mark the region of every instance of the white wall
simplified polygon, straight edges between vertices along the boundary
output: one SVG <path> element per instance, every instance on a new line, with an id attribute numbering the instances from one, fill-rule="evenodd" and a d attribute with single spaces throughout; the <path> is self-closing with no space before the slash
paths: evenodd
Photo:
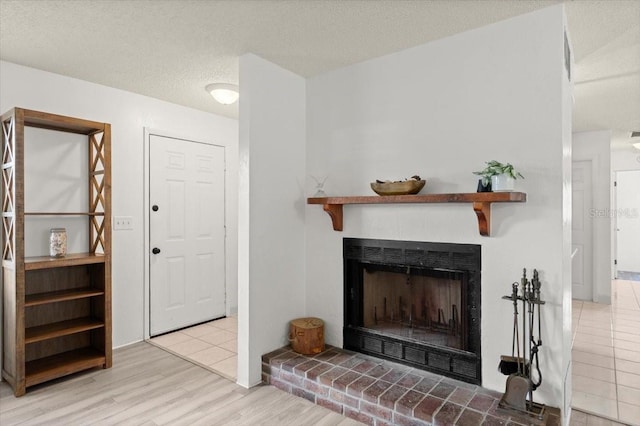
<path id="1" fill-rule="evenodd" d="M 631 146 L 624 149 L 616 149 L 611 152 L 611 168 L 612 172 L 627 170 L 640 170 L 640 150 L 636 149 Z"/>
<path id="2" fill-rule="evenodd" d="M 611 300 L 611 281 L 612 277 L 611 262 L 611 219 L 609 214 L 599 214 L 610 210 L 611 194 L 611 131 L 593 131 L 574 133 L 572 145 L 573 155 L 573 161 L 591 161 L 593 178 L 592 207 L 593 211 L 592 215 L 593 255 L 592 269 L 594 287 L 593 292 L 593 300 L 598 303 L 610 304 Z"/>
<path id="3" fill-rule="evenodd" d="M 344 232 L 333 232 L 328 215 L 316 204 L 306 208 L 307 258 L 307 314 L 325 319 L 327 343 L 342 346 L 342 237 L 354 237 L 482 244 L 482 334 L 483 386 L 503 392 L 506 378 L 496 371 L 500 355 L 511 352 L 511 306 L 499 298 L 509 292 L 510 284 L 521 277 L 523 267 L 541 271 L 542 295 L 547 302 L 543 309 L 541 359 L 544 381 L 535 398 L 562 407 L 565 379 L 569 366 L 570 298 L 570 208 L 570 141 L 571 103 L 570 86 L 563 72 L 563 7 L 556 6 L 312 78 L 307 83 L 307 174 L 328 177 L 325 189 L 329 195 L 373 195 L 368 183 L 376 179 L 401 179 L 417 173 L 427 180 L 425 193 L 474 192 L 478 181 L 471 171 L 482 169 L 484 160 L 512 162 L 527 178 L 516 183 L 516 189 L 528 193 L 527 203 L 492 206 L 492 237 L 480 237 L 472 205 L 350 205 L 344 207 Z"/>
<path id="4" fill-rule="evenodd" d="M 240 139 L 239 162 L 240 166 L 239 205 L 239 250 L 238 383 L 248 387 L 261 382 L 261 355 L 288 344 L 288 321 L 305 315 L 304 217 L 305 135 L 305 82 L 303 78 L 251 54 L 240 56 Z"/>
<path id="5" fill-rule="evenodd" d="M 143 339 L 143 258 L 143 144 L 144 126 L 190 139 L 225 145 L 227 171 L 226 192 L 227 248 L 226 271 L 228 304 L 232 311 L 237 308 L 237 165 L 238 125 L 237 121 L 124 91 L 0 61 L 0 109 L 3 113 L 13 107 L 19 107 L 92 120 L 112 123 L 112 211 L 114 216 L 133 216 L 134 231 L 113 231 L 112 253 L 113 325 L 113 346 L 118 347 Z"/>

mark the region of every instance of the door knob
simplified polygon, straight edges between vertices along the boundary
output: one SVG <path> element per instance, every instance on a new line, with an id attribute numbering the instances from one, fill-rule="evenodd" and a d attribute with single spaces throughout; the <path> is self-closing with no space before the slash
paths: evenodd
<path id="1" fill-rule="evenodd" d="M 153 211 L 158 211 L 159 209 L 158 205 L 153 205 L 152 208 Z"/>
<path id="2" fill-rule="evenodd" d="M 152 253 L 154 254 L 158 254 L 162 251 L 158 248 L 156 247 L 152 249 Z"/>

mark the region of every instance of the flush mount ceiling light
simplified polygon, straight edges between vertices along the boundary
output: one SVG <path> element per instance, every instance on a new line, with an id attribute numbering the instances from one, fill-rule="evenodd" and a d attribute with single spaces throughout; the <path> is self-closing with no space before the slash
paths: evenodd
<path id="1" fill-rule="evenodd" d="M 634 148 L 640 150 L 640 131 L 632 131 L 630 135 L 630 142 Z"/>
<path id="2" fill-rule="evenodd" d="M 218 102 L 224 105 L 232 104 L 238 100 L 239 94 L 239 90 L 237 85 L 225 83 L 213 83 L 215 84 L 210 84 L 205 87 L 205 90 L 210 93 L 213 98 Z"/>

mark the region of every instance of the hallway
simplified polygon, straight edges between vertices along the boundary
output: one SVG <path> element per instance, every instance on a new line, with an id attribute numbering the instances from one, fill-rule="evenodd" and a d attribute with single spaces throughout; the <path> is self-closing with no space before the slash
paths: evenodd
<path id="1" fill-rule="evenodd" d="M 574 300 L 572 316 L 573 324 L 572 368 L 573 389 L 572 408 L 634 425 L 640 425 L 640 281 L 614 280 L 612 284 L 612 305 L 606 305 Z"/>

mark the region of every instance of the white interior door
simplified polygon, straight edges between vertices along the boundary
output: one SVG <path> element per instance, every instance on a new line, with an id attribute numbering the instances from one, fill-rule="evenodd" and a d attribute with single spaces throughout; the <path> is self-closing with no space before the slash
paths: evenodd
<path id="1" fill-rule="evenodd" d="M 616 218 L 617 222 L 616 226 L 617 232 L 617 271 L 640 272 L 640 170 L 635 171 L 621 171 L 616 173 Z"/>
<path id="2" fill-rule="evenodd" d="M 572 298 L 591 301 L 593 297 L 593 265 L 592 228 L 592 166 L 591 161 L 575 161 L 572 165 Z"/>
<path id="3" fill-rule="evenodd" d="M 180 139 L 150 135 L 150 195 L 149 225 L 150 229 L 150 297 L 150 332 L 152 336 L 224 316 L 225 312 L 225 274 L 224 243 L 225 239 L 224 210 L 224 148 Z"/>

